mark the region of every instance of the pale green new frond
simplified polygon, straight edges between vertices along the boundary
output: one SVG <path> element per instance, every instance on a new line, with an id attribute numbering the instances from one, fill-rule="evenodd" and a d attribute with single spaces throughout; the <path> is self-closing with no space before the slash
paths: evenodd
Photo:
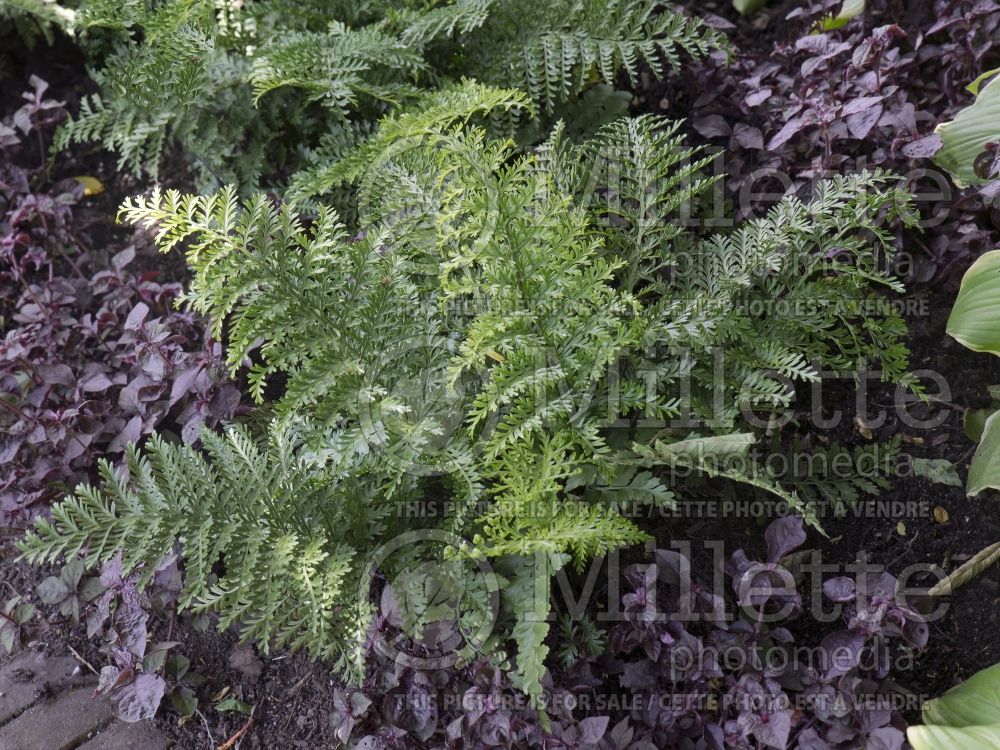
<path id="1" fill-rule="evenodd" d="M 545 671 L 544 663 L 549 651 L 545 641 L 549 631 L 549 600 L 551 593 L 551 577 L 562 567 L 563 559 L 559 555 L 541 552 L 527 556 L 511 558 L 499 566 L 501 572 L 508 577 L 510 583 L 502 589 L 503 600 L 508 610 L 516 613 L 511 633 L 517 648 L 516 666 L 511 676 L 513 683 L 525 693 L 537 699 L 542 698 L 542 681 Z"/>
<path id="2" fill-rule="evenodd" d="M 305 175 L 296 175 L 289 186 L 288 197 L 294 203 L 324 192 L 344 183 L 354 183 L 360 180 L 368 169 L 377 168 L 376 159 L 395 145 L 396 150 L 426 148 L 433 136 L 465 125 L 476 118 L 483 118 L 496 111 L 507 112 L 519 110 L 530 111 L 532 106 L 525 95 L 514 89 L 503 89 L 484 86 L 472 80 L 466 80 L 461 83 L 424 96 L 402 114 L 392 116 L 382 120 L 377 134 L 327 166 L 310 169 Z"/>

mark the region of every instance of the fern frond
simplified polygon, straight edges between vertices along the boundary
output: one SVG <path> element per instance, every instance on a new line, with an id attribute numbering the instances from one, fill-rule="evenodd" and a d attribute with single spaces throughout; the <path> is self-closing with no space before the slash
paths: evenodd
<path id="1" fill-rule="evenodd" d="M 405 82 L 426 68 L 418 50 L 404 41 L 373 27 L 352 30 L 334 21 L 326 33 L 309 33 L 287 34 L 265 46 L 255 56 L 250 76 L 255 103 L 268 92 L 287 86 L 305 90 L 311 99 L 323 101 L 326 106 L 344 116 L 356 105 L 359 97 L 364 96 L 398 106 L 414 98 L 419 90 Z"/>
<path id="2" fill-rule="evenodd" d="M 479 28 L 486 22 L 494 0 L 453 0 L 432 8 L 422 13 L 407 8 L 389 16 L 392 26 L 400 28 L 399 37 L 406 45 L 421 46 L 444 37 L 467 34 Z"/>
<path id="3" fill-rule="evenodd" d="M 379 154 L 385 154 L 392 144 L 412 141 L 415 147 L 426 147 L 419 141 L 454 128 L 461 128 L 476 118 L 486 116 L 495 111 L 531 110 L 530 101 L 518 90 L 492 88 L 466 79 L 461 83 L 422 97 L 402 114 L 384 119 L 381 123 L 378 134 L 361 144 L 356 149 L 323 168 L 312 168 L 306 175 L 294 177 L 288 189 L 289 199 L 295 204 L 344 183 L 356 183 L 374 163 Z"/>
<path id="4" fill-rule="evenodd" d="M 50 561 L 86 550 L 89 565 L 105 561 L 124 548 L 124 567 L 149 574 L 179 540 L 188 569 L 179 606 L 186 609 L 217 611 L 220 615 L 220 630 L 239 622 L 243 639 L 255 638 L 266 653 L 272 648 L 302 648 L 316 657 L 328 658 L 358 651 L 352 640 L 358 629 L 356 599 L 361 571 L 354 557 L 371 542 L 366 529 L 352 522 L 348 506 L 352 498 L 332 475 L 320 476 L 292 458 L 295 454 L 288 433 L 276 429 L 269 446 L 259 447 L 242 428 L 231 428 L 224 437 L 203 431 L 207 457 L 188 446 L 170 445 L 154 435 L 144 456 L 130 446 L 127 455 L 129 480 L 117 477 L 109 464 L 102 465 L 103 490 L 82 487 L 53 509 L 52 521 L 39 524 L 19 545 L 22 557 L 33 562 Z M 211 568 L 224 559 L 227 572 L 213 586 L 208 584 Z M 352 676 L 363 674 L 364 663 L 344 664 Z"/>
<path id="5" fill-rule="evenodd" d="M 76 22 L 76 13 L 74 9 L 62 5 L 56 0 L 0 0 L 0 19 L 9 20 L 16 26 L 21 37 L 32 47 L 39 33 L 50 46 L 56 40 L 52 29 L 59 29 L 68 34 L 73 34 Z"/>
<path id="6" fill-rule="evenodd" d="M 342 586 L 345 553 L 294 520 L 314 517 L 320 530 L 350 523 L 380 535 L 392 525 L 386 504 L 453 493 L 456 503 L 441 524 L 471 536 L 481 554 L 503 563 L 541 555 L 546 571 L 645 539 L 619 503 L 673 504 L 672 486 L 680 467 L 773 493 L 816 524 L 810 504 L 755 463 L 743 416 L 746 408 L 774 411 L 791 402 L 790 383 L 815 381 L 817 369 L 866 357 L 905 357 L 891 314 L 886 332 L 840 304 L 865 300 L 880 273 L 877 216 L 900 210 L 883 174 L 865 174 L 823 185 L 812 203 L 788 198 L 764 218 L 693 245 L 667 224 L 685 200 L 705 185 L 671 125 L 654 119 L 611 124 L 581 148 L 555 139 L 539 154 L 521 151 L 510 139 L 491 137 L 480 119 L 488 111 L 530 106 L 524 95 L 468 82 L 428 100 L 422 109 L 385 119 L 376 133 L 332 168 L 337 181 L 358 180 L 360 233 L 348 232 L 334 211 L 324 206 L 310 223 L 265 196 L 239 201 L 231 188 L 203 198 L 158 192 L 125 203 L 123 218 L 152 228 L 162 248 L 184 247 L 195 275 L 185 302 L 210 318 L 234 371 L 250 361 L 252 390 L 261 399 L 269 376 L 282 375 L 283 391 L 273 399 L 274 430 L 295 431 L 303 451 L 266 453 L 244 436 L 204 437 L 212 465 L 196 474 L 234 512 L 232 529 L 196 538 L 165 510 L 206 492 L 187 480 L 171 484 L 171 474 L 196 475 L 175 460 L 160 474 L 134 470 L 147 514 L 163 518 L 149 529 L 132 529 L 146 558 L 177 534 L 203 574 L 231 543 L 243 550 L 246 570 L 286 569 L 301 560 L 300 585 Z M 289 644 L 317 624 L 309 610 L 282 613 L 272 599 L 254 600 L 244 580 L 226 580 L 198 598 L 260 638 L 287 631 Z M 519 685 L 537 694 L 547 625 L 535 623 L 523 608 L 515 610 L 513 637 L 519 644 Z M 576 179 L 601 158 L 611 163 L 607 174 L 637 174 L 619 181 L 623 203 L 580 206 L 569 191 L 588 196 L 601 185 Z M 65 525 L 74 544 L 115 513 L 106 503 Z M 241 509 L 265 503 L 285 524 L 242 526 Z M 652 427 L 642 421 L 675 415 L 702 421 L 705 431 Z M 329 485 L 342 495 L 299 509 L 290 495 L 308 497 Z M 776 300 L 795 305 L 820 301 L 798 315 L 757 307 Z M 49 534 L 40 550 L 72 551 Z M 202 512 L 197 524 L 211 531 L 218 514 Z M 115 523 L 102 550 L 120 541 Z M 842 251 L 835 267 L 826 262 L 832 247 Z"/>
<path id="7" fill-rule="evenodd" d="M 552 112 L 557 104 L 581 92 L 594 77 L 611 85 L 622 68 L 634 82 L 642 63 L 657 72 L 666 67 L 679 67 L 681 51 L 698 57 L 728 46 L 725 38 L 696 19 L 660 9 L 653 0 L 561 0 L 549 3 L 512 2 L 496 7 L 485 24 L 467 42 L 465 65 L 478 79 L 495 84 L 514 82 L 525 90 L 542 111 Z"/>

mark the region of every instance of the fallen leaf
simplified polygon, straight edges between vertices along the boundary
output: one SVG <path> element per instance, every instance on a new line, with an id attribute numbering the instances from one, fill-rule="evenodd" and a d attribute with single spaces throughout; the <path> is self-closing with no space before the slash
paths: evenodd
<path id="1" fill-rule="evenodd" d="M 105 188 L 101 181 L 94 177 L 85 175 L 72 178 L 84 188 L 84 195 L 89 197 L 90 196 L 98 195 L 104 192 Z"/>
<path id="2" fill-rule="evenodd" d="M 233 698 L 230 698 L 217 704 L 215 708 L 220 712 L 232 712 L 249 713 L 251 709 L 251 706 Z"/>
<path id="3" fill-rule="evenodd" d="M 977 553 L 967 562 L 954 571 L 946 578 L 940 581 L 927 592 L 931 596 L 938 596 L 947 595 L 981 574 L 1000 560 L 1000 541 Z"/>
<path id="4" fill-rule="evenodd" d="M 904 156 L 912 159 L 929 158 L 938 152 L 942 147 L 943 143 L 939 134 L 933 132 L 933 134 L 917 139 L 903 146 L 901 150 Z"/>
<path id="5" fill-rule="evenodd" d="M 904 521 L 900 520 L 897 524 L 896 529 L 896 533 L 901 536 L 905 536 L 907 532 L 907 529 Z"/>
<path id="6" fill-rule="evenodd" d="M 941 524 L 947 523 L 950 518 L 948 511 L 940 506 L 935 506 L 933 510 L 933 517 L 936 523 Z"/>
<path id="7" fill-rule="evenodd" d="M 936 483 L 949 486 L 962 487 L 963 483 L 957 472 L 955 465 L 947 459 L 934 459 L 912 458 L 911 465 L 915 476 L 922 477 Z"/>

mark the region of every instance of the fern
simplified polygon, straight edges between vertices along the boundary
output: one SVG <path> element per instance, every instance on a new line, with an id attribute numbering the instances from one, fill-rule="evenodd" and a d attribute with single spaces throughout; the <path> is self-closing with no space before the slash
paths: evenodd
<path id="1" fill-rule="evenodd" d="M 823 503 L 830 505 L 836 515 L 843 515 L 866 495 L 876 495 L 881 490 L 890 489 L 888 477 L 894 476 L 900 452 L 900 440 L 898 436 L 887 442 L 856 446 L 852 449 L 835 442 L 828 446 L 806 450 L 797 439 L 786 452 L 790 470 L 782 475 L 772 474 L 774 480 L 787 487 L 794 488 L 795 493 L 815 505 Z"/>
<path id="2" fill-rule="evenodd" d="M 398 107 L 413 98 L 419 90 L 405 82 L 405 77 L 414 77 L 424 69 L 425 65 L 418 51 L 404 41 L 373 27 L 353 31 L 335 22 L 325 34 L 302 33 L 285 35 L 278 41 L 261 49 L 253 64 L 250 79 L 256 101 L 269 92 L 286 86 L 305 90 L 312 98 L 320 100 L 329 108 L 345 117 L 357 104 L 358 97 L 363 96 Z M 407 74 L 399 80 L 399 72 Z"/>
<path id="3" fill-rule="evenodd" d="M 641 63 L 656 71 L 667 65 L 675 69 L 680 65 L 680 50 L 698 58 L 727 45 L 724 37 L 696 19 L 657 10 L 657 3 L 650 0 L 561 0 L 548 3 L 507 2 L 497 6 L 477 35 L 468 40 L 462 60 L 463 68 L 482 80 L 495 85 L 516 82 L 543 110 L 551 112 L 556 104 L 582 91 L 595 76 L 609 85 L 623 68 L 634 86 Z"/>
<path id="4" fill-rule="evenodd" d="M 795 492 L 787 490 L 777 481 L 768 475 L 763 468 L 756 465 L 748 455 L 748 449 L 756 443 L 756 438 L 747 432 L 727 435 L 698 438 L 690 438 L 676 442 L 656 441 L 650 446 L 636 444 L 635 451 L 645 459 L 646 465 L 664 465 L 674 468 L 680 467 L 696 470 L 711 478 L 723 478 L 754 487 L 776 496 L 787 503 L 789 508 L 799 513 L 816 528 L 821 528 L 814 508 L 803 502 Z"/>
<path id="5" fill-rule="evenodd" d="M 108 106 L 98 93 L 81 98 L 80 112 L 74 121 L 58 130 L 53 147 L 62 150 L 77 142 L 98 141 L 108 150 L 118 154 L 117 169 L 128 169 L 137 173 L 148 167 L 154 180 L 158 174 L 158 166 L 164 150 L 165 130 L 171 118 L 163 112 L 148 118 L 129 106 Z"/>
<path id="6" fill-rule="evenodd" d="M 579 620 L 575 620 L 567 613 L 559 617 L 560 646 L 559 655 L 562 666 L 567 669 L 571 668 L 581 659 L 595 659 L 605 652 L 607 645 L 606 633 L 600 629 L 591 619 L 585 617 Z"/>
<path id="7" fill-rule="evenodd" d="M 506 560 L 500 567 L 501 572 L 509 577 L 508 585 L 501 591 L 507 610 L 516 613 L 510 634 L 517 646 L 517 664 L 510 674 L 512 683 L 528 695 L 537 700 L 542 698 L 542 679 L 544 675 L 544 663 L 549 651 L 545 641 L 549 631 L 548 617 L 551 588 L 551 578 L 562 565 L 562 559 L 558 556 L 540 553 L 534 555 Z"/>
<path id="8" fill-rule="evenodd" d="M 425 3 L 385 0 L 368 3 L 290 3 L 280 0 L 245 3 L 195 3 L 182 0 L 148 3 L 81 0 L 77 28 L 96 65 L 94 75 L 101 88 L 62 129 L 56 147 L 93 140 L 119 155 L 119 165 L 157 178 L 165 147 L 177 145 L 196 169 L 203 192 L 230 181 L 245 189 L 266 180 L 268 187 L 281 187 L 292 174 L 292 194 L 301 204 L 338 186 L 322 173 L 336 166 L 344 148 L 331 148 L 331 136 L 356 147 L 388 112 L 418 104 L 423 96 L 472 75 L 485 83 L 517 87 L 536 110 L 550 113 L 594 84 L 593 72 L 610 85 L 622 67 L 634 78 L 639 64 L 650 64 L 654 72 L 679 63 L 678 50 L 699 56 L 726 45 L 722 36 L 696 20 L 658 9 L 651 0 L 592 0 L 551 4 L 492 0 L 441 0 Z M 525 117 L 516 123 L 527 140 L 541 132 L 535 122 Z M 22 5 L 49 7 L 40 0 L 18 0 Z M 511 120 L 496 125 L 514 131 Z M 352 210 L 351 201 L 340 199 L 344 209 Z"/>
<path id="9" fill-rule="evenodd" d="M 77 13 L 71 8 L 65 7 L 55 0 L 0 0 L 0 21 L 12 23 L 24 41 L 32 48 L 39 36 L 43 37 L 50 46 L 55 41 L 54 28 L 69 34 L 73 33 Z"/>
<path id="10" fill-rule="evenodd" d="M 300 205 L 308 201 L 311 197 L 327 193 L 332 189 L 346 184 L 355 186 L 366 177 L 379 177 L 387 166 L 386 160 L 379 158 L 396 144 L 412 142 L 423 149 L 430 135 L 453 129 L 460 129 L 471 123 L 495 113 L 507 114 L 530 110 L 531 104 L 525 95 L 517 90 L 492 88 L 467 80 L 461 83 L 421 97 L 403 114 L 388 117 L 381 122 L 378 134 L 367 138 L 354 138 L 353 146 L 341 148 L 334 159 L 320 160 L 318 164 L 294 174 L 288 189 L 288 198 L 294 204 Z"/>
<path id="11" fill-rule="evenodd" d="M 589 206 L 596 222 L 603 225 L 606 249 L 621 259 L 623 272 L 621 281 L 630 292 L 639 293 L 651 286 L 660 272 L 677 263 L 673 246 L 684 230 L 670 221 L 682 207 L 686 207 L 716 179 L 700 176 L 713 157 L 702 156 L 699 150 L 685 148 L 678 132 L 681 122 L 665 124 L 661 118 L 646 115 L 635 118 L 620 118 L 601 129 L 595 136 L 578 146 L 566 141 L 561 124 L 538 150 L 547 169 L 553 172 L 562 189 L 576 196 L 581 203 Z"/>
<path id="12" fill-rule="evenodd" d="M 906 381 L 895 318 L 882 328 L 840 305 L 868 298 L 873 283 L 895 283 L 877 270 L 876 255 L 886 239 L 877 217 L 903 210 L 906 199 L 877 172 L 823 183 L 811 204 L 788 198 L 770 214 L 727 235 L 694 241 L 668 223 L 707 183 L 696 172 L 706 161 L 681 146 L 675 124 L 654 118 L 611 123 L 578 145 L 559 132 L 536 154 L 490 129 L 489 112 L 532 107 L 525 94 L 465 82 L 426 99 L 409 113 L 394 115 L 329 169 L 326 185 L 357 183 L 359 231 L 347 228 L 332 208 L 320 204 L 311 222 L 262 195 L 241 201 L 233 187 L 202 197 L 160 191 L 125 202 L 122 218 L 152 228 L 162 250 L 183 247 L 195 275 L 185 302 L 210 318 L 234 372 L 248 366 L 251 392 L 261 402 L 269 380 L 284 384 L 272 407 L 270 458 L 263 459 L 243 432 L 205 439 L 211 463 L 188 450 L 153 444 L 150 473 L 133 457 L 139 489 L 132 494 L 106 471 L 106 494 L 81 488 L 21 548 L 31 559 L 50 559 L 87 545 L 96 558 L 131 539 L 130 564 L 149 564 L 179 537 L 197 578 L 222 556 L 235 577 L 207 590 L 201 582 L 185 601 L 224 612 L 223 622 L 244 621 L 253 637 L 298 644 L 315 637 L 320 649 L 347 647 L 338 617 L 350 612 L 357 631 L 356 603 L 337 593 L 359 575 L 357 563 L 394 531 L 386 523 L 396 503 L 453 492 L 454 506 L 440 524 L 473 540 L 476 553 L 491 558 L 509 580 L 506 636 L 517 644 L 516 680 L 525 691 L 538 696 L 546 653 L 547 597 L 520 600 L 529 587 L 545 593 L 553 571 L 646 538 L 619 505 L 635 501 L 672 508 L 675 466 L 736 480 L 775 494 L 815 522 L 809 504 L 747 457 L 755 438 L 741 416 L 747 406 L 769 413 L 789 402 L 788 382 L 813 380 L 816 366 L 854 365 L 861 358 L 881 360 L 889 378 Z M 277 574 L 305 560 L 297 584 L 303 605 L 278 614 Z M 823 289 L 820 307 L 786 318 L 757 310 L 747 302 L 810 299 Z M 722 346 L 737 378 L 717 384 L 714 373 Z M 609 175 L 618 175 L 619 203 L 600 198 Z M 700 428 L 647 424 L 684 416 L 697 418 Z M 248 529 L 233 508 L 266 520 Z M 825 259 L 832 246 L 841 250 L 836 265 Z"/>
<path id="13" fill-rule="evenodd" d="M 52 522 L 41 521 L 19 546 L 25 559 L 39 563 L 85 551 L 90 564 L 104 560 L 124 548 L 126 567 L 152 571 L 178 540 L 183 547 L 187 574 L 179 605 L 185 609 L 218 611 L 220 631 L 238 621 L 243 639 L 256 639 L 264 649 L 287 647 L 307 650 L 315 657 L 335 659 L 344 673 L 356 679 L 364 673 L 361 645 L 371 613 L 357 599 L 361 563 L 356 558 L 382 532 L 371 507 L 360 513 L 358 504 L 381 501 L 357 492 L 351 480 L 341 481 L 334 472 L 317 473 L 297 458 L 293 434 L 276 430 L 267 446 L 258 446 L 244 430 L 232 427 L 223 437 L 206 430 L 202 435 L 206 457 L 187 446 L 171 445 L 154 436 L 142 457 L 131 447 L 127 453 L 128 480 L 119 477 L 109 463 L 101 464 L 102 492 L 84 486 L 53 510 Z M 224 559 L 227 572 L 211 585 L 213 567 Z"/>
<path id="14" fill-rule="evenodd" d="M 405 44 L 424 46 L 434 41 L 456 35 L 466 35 L 481 27 L 487 20 L 495 0 L 454 0 L 454 2 L 438 5 L 422 12 L 407 8 L 393 8 L 388 11 L 387 17 L 392 27 L 400 29 L 400 38 Z"/>

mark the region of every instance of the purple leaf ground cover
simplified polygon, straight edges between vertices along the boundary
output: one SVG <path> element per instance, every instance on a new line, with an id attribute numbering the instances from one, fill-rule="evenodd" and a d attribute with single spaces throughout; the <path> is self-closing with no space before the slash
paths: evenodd
<path id="1" fill-rule="evenodd" d="M 867 2 L 866 11 L 839 30 L 817 31 L 820 20 L 839 10 L 839 1 L 821 0 L 772 11 L 781 14 L 781 31 L 766 54 L 740 50 L 731 61 L 720 55 L 690 63 L 683 79 L 665 92 L 669 114 L 690 119 L 693 133 L 724 152 L 720 168 L 726 175 L 726 193 L 738 218 L 756 216 L 789 191 L 806 197 L 813 182 L 828 176 L 879 166 L 905 176 L 907 187 L 916 194 L 925 225 L 922 232 L 901 231 L 899 243 L 916 261 L 902 273 L 917 281 L 944 280 L 954 290 L 966 266 L 1000 238 L 1000 214 L 988 193 L 975 189 L 957 190 L 930 160 L 941 145 L 933 130 L 975 99 L 964 87 L 985 71 L 1000 66 L 1000 5 L 994 0 L 946 0 L 909 5 L 904 13 L 892 2 Z M 737 27 L 724 19 L 720 23 L 734 33 Z"/>
<path id="2" fill-rule="evenodd" d="M 45 98 L 46 83 L 34 78 L 24 105 L 4 120 L 0 140 L 3 161 L 0 171 L 0 385 L 0 515 L 1 525 L 22 525 L 47 501 L 89 476 L 99 456 L 117 457 L 128 442 L 138 441 L 158 427 L 175 429 L 182 440 L 195 440 L 199 426 L 231 418 L 239 402 L 239 391 L 226 379 L 219 343 L 210 339 L 198 317 L 173 307 L 183 288 L 179 283 L 157 281 L 157 273 L 138 270 L 134 245 L 112 254 L 91 248 L 75 220 L 74 209 L 84 197 L 84 185 L 74 178 L 48 182 L 45 144 L 53 126 L 65 115 L 61 102 Z"/>
<path id="3" fill-rule="evenodd" d="M 795 636 L 810 617 L 803 592 L 781 561 L 801 548 L 807 538 L 801 518 L 785 517 L 770 523 L 764 534 L 765 560 L 754 560 L 741 548 L 726 559 L 724 580 L 700 569 L 677 550 L 655 549 L 651 561 L 626 567 L 619 619 L 610 629 L 606 653 L 579 658 L 544 679 L 546 719 L 511 688 L 502 671 L 484 660 L 461 667 L 419 671 L 402 663 L 374 665 L 364 686 L 335 691 L 333 720 L 338 738 L 358 737 L 365 747 L 502 748 L 542 747 L 605 750 L 676 748 L 682 750 L 758 750 L 764 748 L 818 750 L 879 747 L 894 750 L 902 749 L 906 723 L 892 702 L 891 664 L 928 646 L 927 622 L 907 602 L 895 577 L 886 572 L 830 577 L 821 585 L 824 608 L 839 607 L 839 614 L 816 637 Z M 391 629 L 386 596 L 380 628 Z"/>

